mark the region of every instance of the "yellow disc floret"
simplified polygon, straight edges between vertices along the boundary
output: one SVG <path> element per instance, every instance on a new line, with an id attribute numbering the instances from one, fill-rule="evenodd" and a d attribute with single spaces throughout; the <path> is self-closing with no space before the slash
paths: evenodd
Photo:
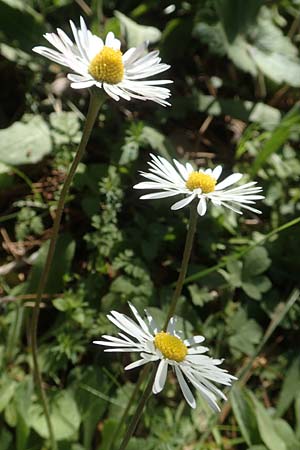
<path id="1" fill-rule="evenodd" d="M 122 59 L 122 52 L 119 50 L 115 50 L 109 47 L 104 46 L 102 50 L 91 60 L 88 70 L 88 72 L 92 75 L 94 79 L 100 82 L 104 82 L 110 84 L 116 84 L 123 80 L 124 72 L 124 67 Z"/>
<path id="2" fill-rule="evenodd" d="M 209 193 L 215 191 L 216 179 L 209 175 L 202 172 L 198 172 L 194 171 L 189 176 L 186 182 L 186 187 L 190 190 L 192 191 L 199 188 L 201 189 L 203 193 Z"/>
<path id="3" fill-rule="evenodd" d="M 187 348 L 183 341 L 175 336 L 171 335 L 166 332 L 162 331 L 155 335 L 154 342 L 156 348 L 161 351 L 161 352 L 165 358 L 179 362 L 183 361 L 188 352 Z"/>

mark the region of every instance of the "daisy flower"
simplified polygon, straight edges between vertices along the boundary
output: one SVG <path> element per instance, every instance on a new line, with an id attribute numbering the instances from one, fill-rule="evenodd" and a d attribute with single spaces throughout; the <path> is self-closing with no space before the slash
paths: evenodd
<path id="1" fill-rule="evenodd" d="M 197 209 L 199 216 L 205 215 L 207 208 L 207 203 L 209 200 L 216 206 L 223 206 L 230 209 L 241 215 L 240 207 L 259 214 L 262 212 L 248 205 L 254 204 L 256 200 L 264 199 L 263 195 L 257 195 L 263 188 L 255 186 L 257 182 L 249 182 L 240 186 L 227 189 L 238 181 L 244 176 L 240 173 L 231 174 L 220 182 L 218 182 L 222 172 L 222 166 L 218 166 L 213 169 L 199 170 L 196 172 L 190 163 L 182 164 L 173 158 L 174 166 L 169 162 L 165 158 L 151 154 L 151 161 L 148 163 L 150 167 L 149 172 L 140 172 L 143 177 L 150 181 L 142 182 L 135 185 L 135 189 L 157 190 L 158 192 L 146 194 L 140 197 L 142 199 L 157 199 L 176 196 L 181 194 L 185 197 L 178 201 L 171 206 L 171 210 L 177 210 L 186 206 L 196 198 L 198 202 Z"/>
<path id="2" fill-rule="evenodd" d="M 69 73 L 68 78 L 71 82 L 71 87 L 75 89 L 81 89 L 95 86 L 102 89 L 117 102 L 121 98 L 128 100 L 134 98 L 144 100 L 151 100 L 163 106 L 170 105 L 166 100 L 170 95 L 169 89 L 159 86 L 173 82 L 169 80 L 144 80 L 167 70 L 171 66 L 161 63 L 158 50 L 147 53 L 147 42 L 136 48 L 131 48 L 123 54 L 120 49 L 121 43 L 112 32 L 108 33 L 104 43 L 101 38 L 93 34 L 88 29 L 81 16 L 79 29 L 70 21 L 71 28 L 75 43 L 59 27 L 56 33 L 47 33 L 43 36 L 56 50 L 42 46 L 33 47 L 33 51 L 57 63 L 67 67 L 75 73 Z"/>
<path id="3" fill-rule="evenodd" d="M 194 336 L 188 339 L 183 339 L 181 332 L 176 331 L 176 318 L 171 318 L 166 331 L 159 331 L 152 316 L 146 311 L 146 319 L 144 320 L 133 305 L 128 303 L 135 318 L 136 322 L 124 314 L 113 311 L 106 317 L 121 330 L 116 337 L 104 334 L 101 341 L 94 341 L 94 344 L 102 345 L 107 347 L 106 352 L 134 352 L 139 353 L 140 359 L 126 366 L 125 371 L 152 362 L 158 362 L 157 369 L 152 389 L 153 394 L 161 393 L 165 384 L 169 365 L 173 370 L 178 380 L 183 395 L 187 402 L 192 408 L 196 408 L 196 402 L 189 384 L 195 387 L 214 411 L 220 411 L 217 401 L 217 396 L 227 400 L 224 394 L 213 383 L 218 383 L 229 386 L 236 378 L 223 369 L 217 367 L 224 361 L 220 359 L 214 359 L 203 354 L 209 350 L 200 344 L 206 339 L 202 336 Z"/>

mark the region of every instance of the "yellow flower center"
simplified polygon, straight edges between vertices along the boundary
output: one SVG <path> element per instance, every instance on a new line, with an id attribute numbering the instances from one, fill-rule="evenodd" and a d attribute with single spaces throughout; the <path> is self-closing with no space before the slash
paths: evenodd
<path id="1" fill-rule="evenodd" d="M 199 188 L 201 189 L 203 193 L 209 193 L 214 191 L 215 190 L 216 180 L 211 176 L 207 174 L 201 172 L 197 172 L 193 171 L 189 176 L 186 182 L 186 187 L 190 190 L 192 191 Z"/>
<path id="2" fill-rule="evenodd" d="M 124 67 L 122 59 L 122 52 L 119 50 L 115 50 L 109 47 L 104 46 L 102 50 L 92 59 L 89 66 L 88 71 L 93 77 L 96 81 L 103 82 L 110 84 L 116 84 L 122 81 L 124 73 Z"/>
<path id="3" fill-rule="evenodd" d="M 156 348 L 161 351 L 165 358 L 179 362 L 183 361 L 188 352 L 186 345 L 182 341 L 182 340 L 168 333 L 162 331 L 155 335 L 154 342 Z"/>

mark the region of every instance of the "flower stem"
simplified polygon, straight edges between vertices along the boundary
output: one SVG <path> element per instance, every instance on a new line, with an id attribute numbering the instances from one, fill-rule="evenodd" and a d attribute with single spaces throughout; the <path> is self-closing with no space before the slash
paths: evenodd
<path id="1" fill-rule="evenodd" d="M 56 441 L 50 417 L 49 407 L 45 391 L 43 386 L 42 377 L 39 366 L 38 359 L 37 336 L 39 313 L 41 299 L 45 289 L 49 275 L 54 255 L 62 215 L 67 194 L 78 166 L 82 158 L 93 127 L 100 108 L 105 99 L 96 92 L 91 91 L 89 107 L 81 141 L 62 188 L 58 202 L 55 218 L 53 224 L 50 242 L 46 259 L 37 290 L 35 303 L 32 316 L 30 334 L 34 375 L 38 391 L 42 405 L 48 430 L 52 450 L 57 450 Z"/>
<path id="2" fill-rule="evenodd" d="M 180 296 L 186 275 L 190 258 L 197 222 L 197 206 L 196 202 L 193 202 L 190 208 L 190 212 L 189 225 L 185 245 L 181 267 L 175 290 L 171 302 L 167 318 L 163 329 L 166 330 L 169 320 L 175 313 L 177 302 Z M 144 392 L 141 397 L 137 406 L 135 414 L 131 420 L 126 433 L 118 450 L 125 450 L 134 432 L 143 412 L 146 403 L 150 395 L 156 371 L 156 366 L 154 366 L 147 385 Z M 130 405 L 133 400 L 132 395 L 126 409 L 126 414 L 128 412 Z M 121 420 L 124 422 L 125 414 L 124 414 Z"/>
<path id="3" fill-rule="evenodd" d="M 146 365 L 143 369 L 140 375 L 132 393 L 129 399 L 122 415 L 119 421 L 116 429 L 112 435 L 110 442 L 108 446 L 108 450 L 109 450 L 113 449 L 113 445 L 115 441 L 118 436 L 121 429 L 126 419 L 132 405 L 135 400 L 136 397 L 143 382 L 149 373 L 150 367 L 150 365 Z"/>
<path id="4" fill-rule="evenodd" d="M 180 271 L 168 313 L 164 326 L 164 330 L 166 330 L 168 323 L 170 319 L 174 314 L 176 309 L 177 303 L 182 291 L 182 289 L 186 275 L 191 254 L 196 227 L 197 221 L 197 202 L 192 202 L 190 209 L 190 214 L 188 230 L 186 238 L 185 246 Z"/>
<path id="5" fill-rule="evenodd" d="M 119 448 L 119 450 L 125 450 L 128 444 L 130 439 L 132 436 L 141 417 L 146 403 L 151 393 L 153 383 L 155 376 L 156 370 L 156 365 L 154 365 L 152 369 L 152 372 L 148 382 L 144 391 L 140 399 L 136 409 L 135 413 L 130 422 L 125 435 L 121 444 Z"/>

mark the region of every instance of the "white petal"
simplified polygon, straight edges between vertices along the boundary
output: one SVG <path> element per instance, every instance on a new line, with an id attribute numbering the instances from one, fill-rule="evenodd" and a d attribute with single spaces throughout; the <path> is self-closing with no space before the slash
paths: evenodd
<path id="1" fill-rule="evenodd" d="M 206 338 L 200 335 L 197 335 L 185 340 L 184 339 L 184 344 L 189 347 L 194 345 L 197 344 L 202 343 L 205 339 Z"/>
<path id="2" fill-rule="evenodd" d="M 218 180 L 218 179 L 220 176 L 222 172 L 222 167 L 223 166 L 219 165 L 215 167 L 212 173 L 212 177 L 217 180 Z"/>
<path id="3" fill-rule="evenodd" d="M 197 209 L 197 211 L 200 216 L 204 216 L 206 212 L 207 208 L 206 201 L 204 197 L 201 197 L 198 204 Z"/>
<path id="4" fill-rule="evenodd" d="M 164 359 L 162 359 L 159 364 L 157 370 L 152 390 L 154 394 L 161 392 L 164 387 L 166 380 L 167 375 L 168 365 L 167 361 Z"/>
<path id="5" fill-rule="evenodd" d="M 71 83 L 71 87 L 74 89 L 83 89 L 88 88 L 94 85 L 94 80 L 89 80 L 91 81 L 75 82 Z"/>
<path id="6" fill-rule="evenodd" d="M 243 176 L 241 173 L 234 173 L 226 178 L 215 186 L 215 191 L 218 191 L 227 187 L 239 181 Z"/>
<path id="7" fill-rule="evenodd" d="M 149 362 L 149 361 L 145 359 L 141 359 L 139 360 L 138 360 L 124 367 L 124 370 L 130 370 L 145 364 Z"/>
<path id="8" fill-rule="evenodd" d="M 187 402 L 192 408 L 196 408 L 196 402 L 194 397 L 189 387 L 184 378 L 180 369 L 176 364 L 175 366 L 175 370 L 177 378 L 178 379 L 181 390 Z"/>
<path id="9" fill-rule="evenodd" d="M 192 202 L 196 195 L 197 194 L 193 193 L 192 194 L 185 198 L 177 202 L 171 206 L 171 210 L 177 210 L 182 208 L 186 206 Z"/>
<path id="10" fill-rule="evenodd" d="M 147 194 L 140 197 L 140 199 L 158 199 L 170 197 L 177 195 L 178 195 L 178 192 L 171 192 L 168 191 L 164 192 L 150 194 Z"/>

